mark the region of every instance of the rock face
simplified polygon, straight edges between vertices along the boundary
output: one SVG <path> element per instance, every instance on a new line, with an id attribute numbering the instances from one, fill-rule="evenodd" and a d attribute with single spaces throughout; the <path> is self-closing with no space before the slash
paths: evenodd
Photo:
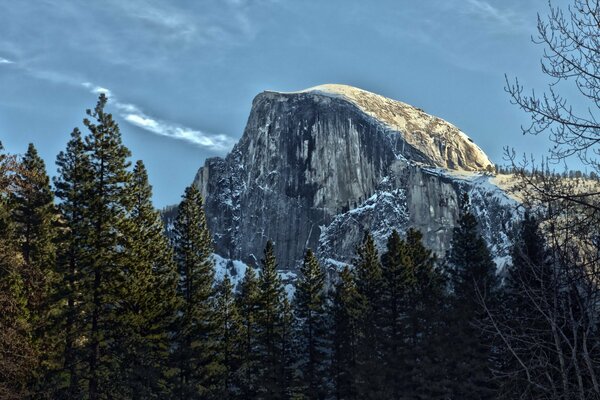
<path id="1" fill-rule="evenodd" d="M 498 257 L 505 255 L 506 240 L 502 235 L 503 229 L 510 229 L 513 201 L 481 173 L 494 167 L 486 155 L 463 133 L 454 126 L 409 105 L 348 86 L 324 85 L 294 93 L 264 92 L 255 97 L 244 135 L 227 157 L 207 159 L 194 180 L 204 196 L 209 225 L 215 237 L 216 252 L 225 258 L 240 259 L 252 265 L 259 262 L 265 242 L 270 239 L 274 241 L 280 266 L 292 268 L 302 257 L 306 247 L 317 249 L 319 256 L 333 264 L 350 261 L 356 245 L 366 230 L 373 231 L 380 247 L 393 228 L 402 231 L 411 226 L 421 229 L 428 245 L 441 255 L 447 248 L 459 209 L 458 204 L 462 192 L 470 192 L 473 204 L 480 214 L 483 229 Z"/>

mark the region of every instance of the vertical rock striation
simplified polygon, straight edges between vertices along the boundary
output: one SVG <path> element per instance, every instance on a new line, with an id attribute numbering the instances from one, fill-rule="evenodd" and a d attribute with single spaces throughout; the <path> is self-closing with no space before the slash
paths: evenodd
<path id="1" fill-rule="evenodd" d="M 215 236 L 216 252 L 224 257 L 242 260 L 252 265 L 259 261 L 265 241 L 274 240 L 281 267 L 293 267 L 308 247 L 318 250 L 320 256 L 333 262 L 348 262 L 353 256 L 354 247 L 366 228 L 376 233 L 380 246 L 391 229 L 403 230 L 414 225 L 424 233 L 427 244 L 440 254 L 446 251 L 458 211 L 458 199 L 462 191 L 473 192 L 481 210 L 484 227 L 492 237 L 497 227 L 485 225 L 487 220 L 512 205 L 508 197 L 488 182 L 489 178 L 479 172 L 493 167 L 488 158 L 467 136 L 451 124 L 408 105 L 348 86 L 325 85 L 293 93 L 263 92 L 256 97 L 242 138 L 227 157 L 207 159 L 194 180 L 204 196 L 209 225 Z M 495 198 L 498 210 L 492 211 Z M 462 173 L 454 177 L 452 171 Z M 506 243 L 498 243 L 499 250 Z"/>

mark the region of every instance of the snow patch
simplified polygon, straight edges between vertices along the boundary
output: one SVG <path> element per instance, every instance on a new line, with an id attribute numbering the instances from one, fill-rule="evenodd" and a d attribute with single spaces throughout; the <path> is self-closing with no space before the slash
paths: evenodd
<path id="1" fill-rule="evenodd" d="M 227 274 L 233 286 L 237 287 L 239 283 L 243 280 L 245 274 L 248 267 L 245 263 L 239 260 L 233 260 L 225 258 L 215 253 L 214 252 L 212 256 L 215 264 L 215 277 L 216 281 L 222 281 Z"/>

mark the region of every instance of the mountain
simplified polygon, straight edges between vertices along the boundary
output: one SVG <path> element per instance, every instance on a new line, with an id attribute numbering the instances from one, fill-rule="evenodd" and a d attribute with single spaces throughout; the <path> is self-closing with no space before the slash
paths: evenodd
<path id="1" fill-rule="evenodd" d="M 441 256 L 448 248 L 463 191 L 469 193 L 473 207 L 480 219 L 483 232 L 496 257 L 501 260 L 508 255 L 508 233 L 512 228 L 516 202 L 504 191 L 499 179 L 491 174 L 495 167 L 487 156 L 467 135 L 451 124 L 410 105 L 356 88 L 343 85 L 323 85 L 296 92 L 265 91 L 255 97 L 243 136 L 226 158 L 208 158 L 193 180 L 204 196 L 208 222 L 215 238 L 216 253 L 227 259 L 241 260 L 251 265 L 259 263 L 266 240 L 274 240 L 280 267 L 294 269 L 307 247 L 315 249 L 321 260 L 331 265 L 349 262 L 354 254 L 354 249 L 366 229 L 373 232 L 379 246 L 383 247 L 392 228 L 402 231 L 414 226 L 423 232 L 425 243 Z"/>

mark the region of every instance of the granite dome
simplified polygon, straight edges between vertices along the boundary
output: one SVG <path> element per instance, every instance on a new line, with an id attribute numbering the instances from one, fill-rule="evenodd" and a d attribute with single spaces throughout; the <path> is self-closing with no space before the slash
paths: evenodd
<path id="1" fill-rule="evenodd" d="M 400 101 L 391 99 L 359 88 L 340 84 L 325 84 L 294 92 L 271 92 L 287 95 L 310 94 L 340 98 L 355 105 L 362 111 L 373 118 L 387 129 L 399 132 L 404 138 L 406 143 L 426 155 L 431 165 L 442 168 L 472 171 L 484 170 L 493 164 L 481 148 L 474 143 L 467 135 L 455 126 L 440 118 L 426 113 L 422 110 Z"/>

